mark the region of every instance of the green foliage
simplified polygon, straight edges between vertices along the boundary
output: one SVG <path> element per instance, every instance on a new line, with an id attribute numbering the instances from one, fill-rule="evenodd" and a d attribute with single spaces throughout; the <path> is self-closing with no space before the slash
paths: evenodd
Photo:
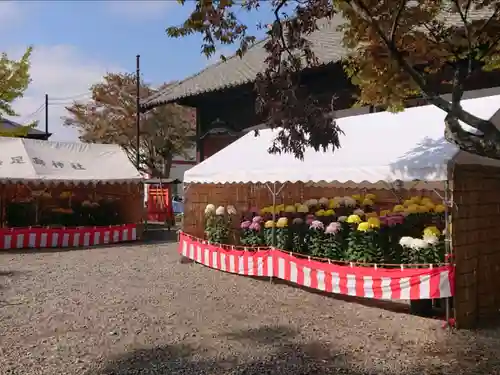
<path id="1" fill-rule="evenodd" d="M 265 244 L 263 230 L 258 231 L 250 229 L 242 229 L 240 235 L 240 241 L 241 245 L 246 246 L 261 246 Z"/>
<path id="2" fill-rule="evenodd" d="M 30 60 L 33 48 L 29 46 L 22 57 L 18 60 L 10 59 L 6 53 L 0 54 L 0 118 L 7 116 L 18 116 L 12 106 L 16 100 L 22 98 L 31 81 L 30 72 Z M 31 129 L 37 126 L 37 122 L 35 121 L 20 128 L 13 131 L 4 130 L 0 129 L 0 135 L 5 137 L 19 137 L 26 136 Z"/>
<path id="3" fill-rule="evenodd" d="M 223 244 L 229 243 L 230 226 L 226 219 L 224 215 L 213 215 L 211 214 L 206 216 L 205 233 L 208 241 L 212 243 Z"/>
<path id="4" fill-rule="evenodd" d="M 346 254 L 346 260 L 348 261 L 366 263 L 377 263 L 384 260 L 384 251 L 382 245 L 379 231 L 374 230 L 362 231 L 354 230 L 350 232 L 348 239 L 348 244 Z"/>
<path id="5" fill-rule="evenodd" d="M 276 248 L 284 250 L 291 250 L 292 246 L 290 245 L 292 244 L 291 233 L 290 229 L 288 227 L 284 227 L 282 228 L 278 227 L 277 229 L 276 227 Z"/>
<path id="6" fill-rule="evenodd" d="M 264 228 L 264 241 L 266 246 L 273 246 L 273 228 Z"/>
<path id="7" fill-rule="evenodd" d="M 12 103 L 17 99 L 22 98 L 31 81 L 30 74 L 30 58 L 33 50 L 30 46 L 19 60 L 11 60 L 5 52 L 0 55 L 0 116 L 6 115 L 9 116 L 17 116 L 17 114 L 12 107 Z"/>
<path id="8" fill-rule="evenodd" d="M 319 257 L 324 256 L 324 241 L 325 237 L 324 228 L 320 228 L 316 229 L 312 228 L 309 231 L 308 242 L 309 252 L 312 256 Z"/>
<path id="9" fill-rule="evenodd" d="M 344 255 L 345 250 L 343 244 L 342 237 L 342 233 L 338 232 L 337 234 L 325 233 L 324 237 L 323 246 L 323 251 L 321 257 L 337 260 L 341 260 L 345 258 L 345 253 Z"/>

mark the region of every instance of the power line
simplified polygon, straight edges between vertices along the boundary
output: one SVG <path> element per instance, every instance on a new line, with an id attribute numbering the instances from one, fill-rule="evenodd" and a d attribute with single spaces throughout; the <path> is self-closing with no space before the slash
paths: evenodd
<path id="1" fill-rule="evenodd" d="M 66 97 L 49 97 L 49 100 L 52 101 L 64 101 L 77 99 L 81 97 L 88 96 L 92 94 L 91 92 L 84 92 L 86 93 L 82 93 Z"/>
<path id="2" fill-rule="evenodd" d="M 27 115 L 23 116 L 21 116 L 21 120 L 18 121 L 20 122 L 26 122 L 26 120 L 33 119 L 31 118 L 35 117 L 45 109 L 45 104 L 42 104 L 33 112 Z"/>

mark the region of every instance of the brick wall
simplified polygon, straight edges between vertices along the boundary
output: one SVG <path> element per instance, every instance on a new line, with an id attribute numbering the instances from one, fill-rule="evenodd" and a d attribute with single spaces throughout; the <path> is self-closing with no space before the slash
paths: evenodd
<path id="1" fill-rule="evenodd" d="M 462 328 L 472 328 L 478 325 L 488 324 L 500 318 L 500 289 L 498 283 L 500 272 L 500 231 L 498 227 L 500 220 L 500 169 L 489 167 L 460 165 L 455 168 L 453 186 L 453 198 L 456 206 L 453 210 L 452 242 L 456 261 L 456 287 L 455 304 L 457 325 Z"/>

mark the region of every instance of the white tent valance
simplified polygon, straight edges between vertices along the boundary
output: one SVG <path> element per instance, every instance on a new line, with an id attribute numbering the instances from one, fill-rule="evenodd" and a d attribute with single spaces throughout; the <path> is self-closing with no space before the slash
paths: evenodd
<path id="1" fill-rule="evenodd" d="M 211 157 L 187 171 L 184 175 L 184 183 L 213 183 L 315 182 L 329 182 L 363 184 L 372 184 L 382 182 L 423 180 L 432 182 L 447 180 L 447 166 L 449 161 L 464 164 L 475 164 L 496 166 L 500 167 L 500 161 L 486 158 L 460 151 L 456 146 L 446 141 L 443 136 L 445 112 L 434 106 L 422 106 L 408 109 L 396 114 L 385 112 L 341 118 L 337 121 L 345 134 L 340 136 L 341 149 L 331 152 L 315 152 L 312 148 L 305 151 L 304 160 L 299 160 L 290 154 L 271 154 L 267 152 L 277 132 L 269 129 L 260 131 L 258 138 L 252 132 L 247 134 Z M 500 96 L 491 96 L 463 101 L 463 108 L 484 119 L 490 119 L 500 107 Z"/>
<path id="2" fill-rule="evenodd" d="M 123 150 L 117 145 L 43 141 L 19 138 L 0 137 L 0 182 L 8 181 L 59 182 L 95 183 L 99 182 L 110 183 L 121 183 L 138 182 L 143 178 L 132 164 Z"/>

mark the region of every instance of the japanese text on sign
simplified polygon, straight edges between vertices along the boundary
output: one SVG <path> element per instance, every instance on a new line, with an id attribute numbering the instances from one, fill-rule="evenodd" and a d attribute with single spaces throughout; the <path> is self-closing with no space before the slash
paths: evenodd
<path id="1" fill-rule="evenodd" d="M 34 156 L 31 160 L 34 165 L 45 166 L 50 166 L 56 169 L 61 169 L 69 167 L 75 170 L 85 170 L 85 167 L 81 163 L 73 162 L 66 162 L 58 160 L 52 160 L 49 162 L 47 162 L 42 159 Z M 9 164 L 25 164 L 26 162 L 23 156 L 12 156 Z M 4 164 L 4 161 L 0 161 L 0 166 Z"/>

